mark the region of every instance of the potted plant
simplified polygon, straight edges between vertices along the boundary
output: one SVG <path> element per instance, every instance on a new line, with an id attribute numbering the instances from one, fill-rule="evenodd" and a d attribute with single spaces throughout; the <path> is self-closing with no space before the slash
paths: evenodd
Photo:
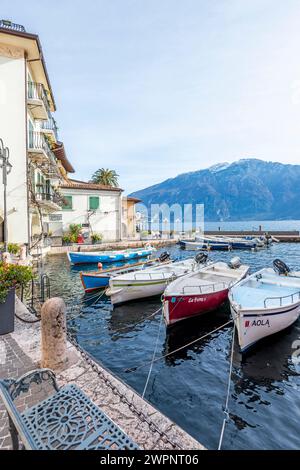
<path id="1" fill-rule="evenodd" d="M 0 335 L 11 333 L 14 329 L 15 301 L 15 288 L 19 286 L 24 285 L 34 278 L 31 267 L 12 264 L 5 264 L 1 262 L 0 265 Z"/>
<path id="2" fill-rule="evenodd" d="M 67 233 L 63 235 L 62 238 L 63 245 L 71 245 L 72 241 L 71 239 L 71 235 Z"/>
<path id="3" fill-rule="evenodd" d="M 103 237 L 102 234 L 97 233 L 93 233 L 91 236 L 92 244 L 96 244 L 101 243 Z"/>

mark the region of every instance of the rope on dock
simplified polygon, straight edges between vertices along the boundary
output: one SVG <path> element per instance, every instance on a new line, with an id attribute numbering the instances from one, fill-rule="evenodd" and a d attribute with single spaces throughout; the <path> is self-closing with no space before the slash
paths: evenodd
<path id="1" fill-rule="evenodd" d="M 149 370 L 146 382 L 143 390 L 142 397 L 143 398 L 144 398 L 148 385 L 149 381 L 152 371 L 153 365 L 157 351 L 159 338 L 160 337 L 160 333 L 163 317 L 163 311 L 161 314 L 159 326 L 157 335 L 156 340 L 155 347 L 153 353 L 152 359 Z"/>
<path id="2" fill-rule="evenodd" d="M 155 363 L 188 347 L 198 342 L 223 328 L 233 322 L 233 320 L 232 319 L 211 331 L 196 339 L 174 350 L 170 352 L 160 356 L 149 363 L 150 362 L 146 362 L 138 366 L 130 368 L 124 369 L 124 372 L 134 372 L 146 366 L 151 364 L 151 362 Z"/>
<path id="3" fill-rule="evenodd" d="M 222 425 L 221 432 L 219 440 L 218 450 L 221 450 L 224 436 L 225 429 L 226 425 L 230 418 L 229 413 L 229 404 L 230 392 L 232 375 L 233 363 L 234 348 L 235 338 L 235 321 L 234 324 L 232 338 L 231 354 L 230 363 L 229 374 L 228 378 L 227 391 L 224 410 L 225 417 L 224 417 Z"/>

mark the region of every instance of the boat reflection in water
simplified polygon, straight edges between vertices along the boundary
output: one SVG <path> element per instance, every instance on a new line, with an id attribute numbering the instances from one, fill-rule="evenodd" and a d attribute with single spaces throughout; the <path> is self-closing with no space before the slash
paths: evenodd
<path id="1" fill-rule="evenodd" d="M 129 303 L 120 305 L 116 307 L 111 311 L 111 315 L 107 322 L 107 327 L 109 335 L 115 340 L 131 332 L 135 332 L 141 330 L 145 327 L 145 322 L 151 322 L 156 320 L 160 315 L 160 301 L 156 298 L 148 299 L 144 301 L 140 300 L 136 301 L 132 301 Z"/>
<path id="2" fill-rule="evenodd" d="M 162 355 L 169 354 L 181 347 L 188 344 L 205 335 L 230 320 L 229 308 L 227 303 L 212 313 L 205 314 L 200 317 L 195 317 L 182 322 L 176 323 L 166 330 L 166 335 Z M 190 352 L 199 353 L 203 351 L 207 344 L 211 342 L 213 338 L 224 332 L 224 329 L 232 329 L 232 324 L 229 324 L 228 326 L 189 346 L 185 347 L 179 351 L 167 356 L 165 359 L 165 363 L 169 366 L 173 366 L 178 365 L 178 362 L 182 360 L 194 360 L 194 358 L 189 354 Z"/>

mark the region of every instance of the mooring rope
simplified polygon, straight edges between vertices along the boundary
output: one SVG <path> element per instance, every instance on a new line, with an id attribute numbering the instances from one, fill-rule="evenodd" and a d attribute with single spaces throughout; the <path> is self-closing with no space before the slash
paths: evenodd
<path id="1" fill-rule="evenodd" d="M 229 414 L 229 406 L 230 392 L 232 375 L 233 363 L 234 348 L 235 338 L 235 321 L 234 324 L 232 336 L 232 342 L 231 351 L 230 364 L 228 380 L 227 388 L 227 392 L 224 410 L 225 417 L 224 417 L 222 425 L 221 432 L 219 440 L 218 450 L 221 450 L 224 436 L 225 428 L 228 421 L 230 417 Z"/>
<path id="2" fill-rule="evenodd" d="M 144 322 L 149 319 L 155 316 L 161 309 L 161 307 L 158 309 L 150 315 L 148 316 L 143 318 L 137 322 L 132 325 L 129 326 L 134 327 L 139 324 Z M 79 331 L 79 332 L 76 333 L 80 336 L 89 336 L 95 334 L 96 331 L 96 334 L 98 330 L 94 330 L 91 332 L 83 333 Z M 113 332 L 113 335 L 128 329 L 130 327 L 128 326 L 123 326 L 125 327 L 121 327 Z M 112 342 L 111 341 L 111 339 L 108 339 L 108 340 L 101 342 L 101 345 Z M 104 328 L 101 328 L 101 332 L 103 329 Z"/>
<path id="3" fill-rule="evenodd" d="M 160 338 L 160 333 L 163 317 L 163 311 L 161 314 L 159 326 L 157 335 L 156 340 L 155 347 L 153 353 L 152 359 L 149 370 L 145 385 L 143 390 L 142 397 L 143 398 L 144 398 L 148 385 L 152 371 L 153 366 L 157 350 L 158 346 L 159 336 Z"/>
<path id="4" fill-rule="evenodd" d="M 160 356 L 152 361 L 155 363 L 188 347 L 198 342 L 216 332 L 220 330 L 231 323 L 232 323 L 232 319 L 211 331 L 196 339 L 174 350 L 170 352 Z M 138 366 L 130 368 L 124 369 L 124 372 L 134 372 L 146 366 L 151 364 L 152 360 L 151 362 L 146 362 Z"/>

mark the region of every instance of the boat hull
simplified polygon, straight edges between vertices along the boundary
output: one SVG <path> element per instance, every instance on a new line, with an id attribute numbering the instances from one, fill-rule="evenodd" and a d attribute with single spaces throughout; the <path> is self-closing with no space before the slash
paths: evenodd
<path id="1" fill-rule="evenodd" d="M 84 273 L 80 273 L 81 280 L 84 288 L 85 292 L 89 293 L 90 292 L 108 287 L 111 274 L 101 275 Z"/>
<path id="2" fill-rule="evenodd" d="M 147 281 L 147 280 L 137 282 L 123 283 L 119 281 L 115 283 L 112 280 L 110 283 L 110 287 L 107 291 L 107 295 L 110 296 L 111 302 L 114 306 L 122 304 L 129 301 L 135 300 L 162 295 L 168 283 L 168 279 L 164 279 L 160 280 L 152 280 Z"/>
<path id="3" fill-rule="evenodd" d="M 71 263 L 76 265 L 81 264 L 104 263 L 109 263 L 122 261 L 126 261 L 134 259 L 146 257 L 152 254 L 153 249 L 147 249 L 143 250 L 139 250 L 130 252 L 105 252 L 103 253 L 99 252 L 95 253 L 81 252 L 69 252 L 68 255 L 69 260 Z"/>
<path id="4" fill-rule="evenodd" d="M 163 312 L 166 325 L 169 326 L 180 321 L 207 313 L 217 309 L 228 299 L 228 288 L 217 292 L 195 295 L 176 295 L 164 296 L 163 301 Z"/>
<path id="5" fill-rule="evenodd" d="M 231 302 L 231 312 L 237 329 L 240 348 L 241 352 L 245 352 L 257 342 L 264 338 L 277 333 L 291 326 L 298 318 L 300 314 L 300 302 L 293 305 L 286 305 L 277 309 L 249 310 L 239 310 L 237 305 L 233 302 Z"/>

